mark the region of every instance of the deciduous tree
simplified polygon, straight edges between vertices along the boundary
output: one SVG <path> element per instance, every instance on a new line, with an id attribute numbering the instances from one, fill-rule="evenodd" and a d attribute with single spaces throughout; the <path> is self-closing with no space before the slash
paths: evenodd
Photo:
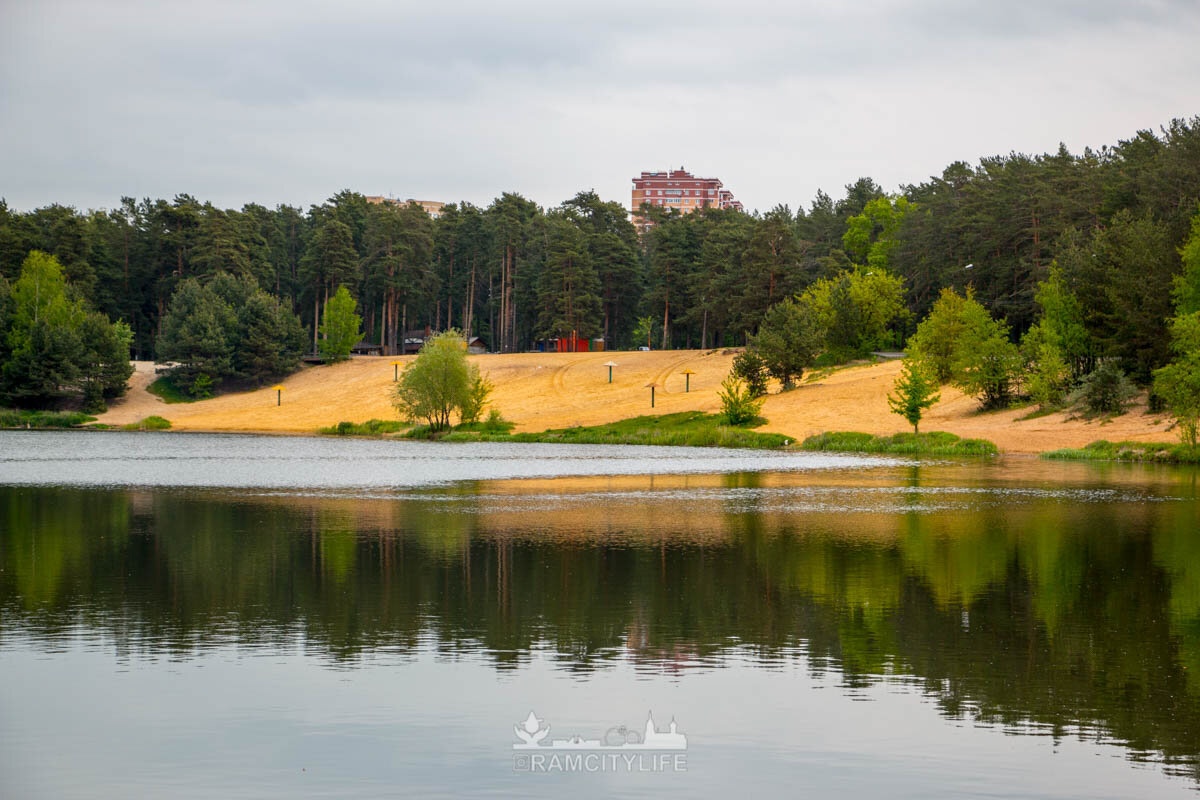
<path id="1" fill-rule="evenodd" d="M 405 368 L 396 389 L 395 404 L 402 415 L 412 422 L 425 421 L 432 432 L 439 432 L 449 428 L 452 415 L 457 412 L 461 417 L 464 408 L 471 412 L 473 388 L 479 386 L 481 380 L 477 366 L 467 362 L 465 351 L 465 342 L 458 330 L 450 329 L 427 340 L 416 359 Z"/>
<path id="2" fill-rule="evenodd" d="M 893 393 L 888 395 L 889 406 L 893 412 L 902 416 L 914 427 L 914 433 L 919 433 L 919 423 L 924 412 L 940 399 L 936 382 L 927 375 L 924 367 L 918 362 L 911 359 L 904 359 L 902 370 L 893 387 Z"/>
<path id="3" fill-rule="evenodd" d="M 336 362 L 348 359 L 352 349 L 362 338 L 361 328 L 362 318 L 356 313 L 357 303 L 345 286 L 339 286 L 336 292 L 326 304 L 323 323 L 321 327 L 320 354 L 327 361 Z"/>

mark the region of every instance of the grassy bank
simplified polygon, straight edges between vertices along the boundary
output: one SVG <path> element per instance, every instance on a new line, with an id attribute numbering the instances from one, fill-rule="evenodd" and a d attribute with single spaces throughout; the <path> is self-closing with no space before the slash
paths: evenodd
<path id="1" fill-rule="evenodd" d="M 998 449 L 994 443 L 983 439 L 963 439 L 947 432 L 931 432 L 919 434 L 899 433 L 892 436 L 875 436 L 867 433 L 849 432 L 828 432 L 805 439 L 800 448 L 810 451 L 845 452 L 938 456 L 993 456 L 998 454 Z"/>
<path id="2" fill-rule="evenodd" d="M 445 433 L 433 434 L 424 426 L 409 427 L 404 423 L 396 421 L 371 420 L 365 423 L 341 422 L 335 426 L 321 428 L 318 432 L 325 435 L 358 436 L 380 436 L 397 433 L 406 438 L 431 439 L 447 442 L 471 442 L 476 441 L 505 442 L 725 447 L 764 449 L 778 448 L 790 444 L 790 440 L 781 434 L 761 433 L 741 427 L 731 427 L 724 424 L 722 416 L 697 412 L 682 412 L 658 416 L 643 416 L 604 425 L 584 427 L 580 426 L 533 433 L 510 433 L 513 424 L 498 417 L 467 425 L 460 425 Z"/>
<path id="3" fill-rule="evenodd" d="M 1180 444 L 1132 442 L 1110 442 L 1106 440 L 1099 440 L 1079 449 L 1066 448 L 1043 453 L 1040 457 L 1050 459 L 1137 462 L 1147 462 L 1193 464 L 1200 463 L 1200 447 L 1192 447 Z"/>
<path id="4" fill-rule="evenodd" d="M 318 433 L 325 435 L 350 436 L 379 436 L 396 433 L 408 427 L 406 423 L 396 420 L 386 420 L 372 419 L 362 423 L 343 421 L 334 426 L 318 428 Z"/>
<path id="5" fill-rule="evenodd" d="M 31 411 L 0 409 L 0 429 L 58 429 L 78 427 L 94 421 L 96 418 L 80 412 Z"/>
<path id="6" fill-rule="evenodd" d="M 549 430 L 539 433 L 519 433 L 505 438 L 511 441 L 586 444 L 618 444 L 672 446 L 726 447 L 765 449 L 779 448 L 789 444 L 790 440 L 781 434 L 761 433 L 741 427 L 727 426 L 720 415 L 697 412 L 682 412 L 658 416 L 641 416 L 604 425 Z"/>
<path id="7" fill-rule="evenodd" d="M 128 424 L 121 426 L 121 429 L 127 431 L 159 431 L 168 430 L 172 427 L 170 421 L 160 416 L 153 415 L 142 419 L 137 422 Z"/>

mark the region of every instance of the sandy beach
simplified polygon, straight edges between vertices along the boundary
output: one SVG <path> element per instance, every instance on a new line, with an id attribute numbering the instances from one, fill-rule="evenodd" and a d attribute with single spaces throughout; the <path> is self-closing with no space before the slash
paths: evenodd
<path id="1" fill-rule="evenodd" d="M 521 431 L 599 424 L 646 414 L 663 414 L 689 410 L 715 412 L 721 408 L 717 393 L 730 368 L 734 353 L 724 350 L 483 355 L 470 357 L 495 386 L 491 403 Z M 306 434 L 338 422 L 399 418 L 392 404 L 394 363 L 414 359 L 364 356 L 336 365 L 307 367 L 283 381 L 282 403 L 276 406 L 276 392 L 269 387 L 187 404 L 168 404 L 145 390 L 155 377 L 153 363 L 137 361 L 129 392 L 98 419 L 113 426 L 133 422 L 154 414 L 169 419 L 174 430 Z M 945 430 L 962 436 L 988 438 L 1008 453 L 1035 453 L 1063 447 L 1079 447 L 1096 440 L 1176 441 L 1168 415 L 1148 414 L 1144 402 L 1131 406 L 1127 413 L 1111 420 L 1084 420 L 1062 413 L 1022 420 L 1033 408 L 980 413 L 975 399 L 943 386 L 940 400 L 926 415 L 921 430 Z M 897 360 L 842 369 L 785 393 L 771 393 L 762 410 L 769 423 L 761 429 L 800 439 L 825 431 L 854 430 L 884 435 L 909 429 L 907 423 L 889 410 L 886 398 L 901 367 Z M 650 409 L 650 383 L 657 384 L 654 409 Z M 605 362 L 616 362 L 611 385 Z"/>

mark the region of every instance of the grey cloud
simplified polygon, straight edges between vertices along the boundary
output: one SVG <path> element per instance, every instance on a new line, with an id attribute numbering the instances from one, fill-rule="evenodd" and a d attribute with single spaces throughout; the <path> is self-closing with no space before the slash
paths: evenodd
<path id="1" fill-rule="evenodd" d="M 725 178 L 752 205 L 805 204 L 818 186 L 833 194 L 860 175 L 873 175 L 887 186 L 918 180 L 957 157 L 969 160 L 996 150 L 1053 147 L 1090 123 L 1098 138 L 1074 144 L 1102 144 L 1195 110 L 1199 63 L 1188 40 L 1200 34 L 1200 5 L 1188 2 L 906 0 L 852 3 L 703 0 L 659 3 L 612 0 L 603 4 L 416 2 L 203 2 L 42 0 L 0 5 L 0 188 L 12 202 L 110 203 L 122 194 L 191 192 L 218 202 L 316 202 L 344 187 L 486 201 L 507 189 L 553 205 L 588 184 L 621 201 L 637 169 L 678 163 Z M 1097 107 L 1098 85 L 1120 79 L 1130 84 L 1117 108 Z M 1097 58 L 1099 48 L 1133 47 L 1128 65 Z M 1038 96 L 1017 108 L 1008 84 L 1039 87 Z M 1080 69 L 1074 80 L 1044 81 L 1044 70 Z M 803 188 L 773 185 L 785 174 L 813 182 Z M 914 163 L 918 146 L 942 148 Z M 1041 130 L 1066 120 L 1072 125 L 1052 135 Z M 1129 123 L 1112 124 L 1124 105 Z"/>

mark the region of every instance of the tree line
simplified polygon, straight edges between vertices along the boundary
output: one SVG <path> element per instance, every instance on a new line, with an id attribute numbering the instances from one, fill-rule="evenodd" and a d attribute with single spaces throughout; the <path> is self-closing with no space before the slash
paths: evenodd
<path id="1" fill-rule="evenodd" d="M 641 234 L 623 206 L 586 191 L 548 210 L 517 194 L 505 193 L 486 207 L 450 203 L 435 220 L 415 204 L 377 203 L 347 190 L 307 209 L 284 205 L 222 209 L 183 193 L 171 200 L 123 198 L 116 208 L 83 212 L 57 204 L 22 213 L 0 203 L 0 297 L 8 297 L 30 252 L 53 255 L 74 293 L 93 310 L 128 327 L 132 356 L 150 360 L 172 352 L 171 306 L 180 292 L 233 290 L 270 312 L 272 346 L 292 356 L 320 346 L 325 307 L 343 286 L 355 301 L 366 339 L 396 353 L 406 330 L 458 328 L 495 351 L 525 351 L 544 338 L 603 338 L 610 349 L 648 344 L 665 348 L 740 346 L 752 340 L 772 307 L 818 288 L 824 322 L 839 329 L 830 344 L 848 353 L 868 347 L 901 347 L 947 287 L 962 293 L 968 288 L 1017 342 L 1039 319 L 1038 290 L 1057 266 L 1064 290 L 1080 305 L 1093 359 L 1118 359 L 1125 371 L 1144 383 L 1171 359 L 1172 281 L 1183 271 L 1180 253 L 1200 198 L 1200 116 L 1093 151 L 988 157 L 973 166 L 957 161 L 935 176 L 890 195 L 868 177 L 851 184 L 837 202 L 821 191 L 806 210 L 780 206 L 762 214 L 710 208 L 690 214 L 646 207 Z M 895 280 L 902 306 L 881 331 L 864 317 L 862 287 L 872 280 Z M 288 364 L 228 367 L 230 379 L 287 370 Z M 241 352 L 245 333 L 226 338 L 215 350 Z M 223 311 L 215 325 L 233 325 Z"/>

